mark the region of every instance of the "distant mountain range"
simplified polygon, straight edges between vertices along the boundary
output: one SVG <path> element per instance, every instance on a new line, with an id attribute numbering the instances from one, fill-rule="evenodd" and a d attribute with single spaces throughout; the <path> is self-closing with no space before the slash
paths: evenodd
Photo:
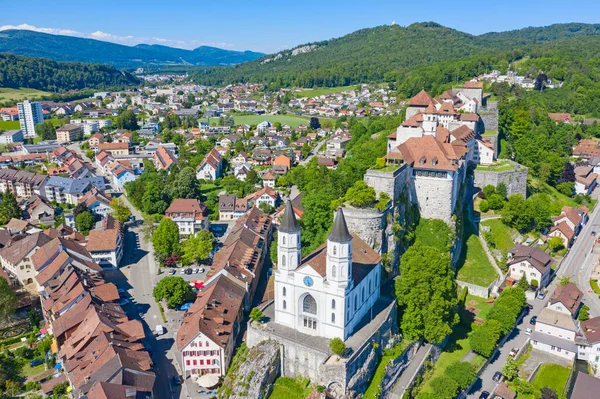
<path id="1" fill-rule="evenodd" d="M 277 86 L 296 86 L 305 87 L 328 86 L 343 86 L 351 84 L 390 80 L 391 74 L 398 78 L 398 71 L 474 55 L 491 54 L 519 49 L 529 45 L 550 44 L 579 37 L 600 36 L 600 25 L 579 23 L 559 24 L 543 27 L 533 27 L 504 32 L 494 32 L 476 36 L 440 25 L 434 22 L 423 22 L 407 26 L 389 25 L 363 29 L 335 39 L 301 45 L 289 50 L 265 56 L 254 61 L 225 68 L 206 68 L 193 75 L 196 81 L 206 84 L 224 84 L 247 81 L 251 82 L 272 83 Z"/>
<path id="2" fill-rule="evenodd" d="M 187 50 L 165 46 L 140 44 L 136 46 L 128 46 L 91 39 L 49 34 L 26 30 L 8 30 L 0 32 L 0 52 L 32 57 L 51 59 L 57 61 L 109 64 L 119 68 L 153 67 L 169 65 L 190 65 L 203 66 L 232 65 L 252 61 L 265 55 L 262 53 L 247 51 L 234 51 L 206 46 L 202 46 L 192 50 Z"/>

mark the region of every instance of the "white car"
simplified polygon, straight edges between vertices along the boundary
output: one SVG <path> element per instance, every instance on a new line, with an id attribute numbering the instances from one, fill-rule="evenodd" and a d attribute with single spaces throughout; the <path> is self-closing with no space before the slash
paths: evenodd
<path id="1" fill-rule="evenodd" d="M 180 274 L 185 274 L 185 270 L 187 270 L 183 268 L 180 270 Z"/>
<path id="2" fill-rule="evenodd" d="M 193 273 L 195 274 L 199 273 L 200 268 L 199 270 L 199 268 L 195 268 L 194 270 L 193 268 Z"/>
<path id="3" fill-rule="evenodd" d="M 532 331 L 532 329 L 530 328 L 526 328 L 525 333 L 527 335 L 531 335 Z"/>
<path id="4" fill-rule="evenodd" d="M 200 273 L 204 273 L 205 272 L 205 268 L 200 268 L 199 271 Z"/>

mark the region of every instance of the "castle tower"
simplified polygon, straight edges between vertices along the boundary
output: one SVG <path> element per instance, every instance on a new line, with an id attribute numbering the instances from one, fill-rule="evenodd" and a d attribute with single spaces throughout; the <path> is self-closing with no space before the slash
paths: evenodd
<path id="1" fill-rule="evenodd" d="M 293 271 L 298 267 L 301 262 L 301 229 L 295 217 L 293 207 L 290 200 L 288 200 L 282 218 L 278 231 L 278 269 L 285 271 Z"/>
<path id="2" fill-rule="evenodd" d="M 422 127 L 426 135 L 435 135 L 437 128 L 438 123 L 437 110 L 433 104 L 434 103 L 430 103 L 428 107 L 423 111 L 423 118 Z"/>
<path id="3" fill-rule="evenodd" d="M 327 239 L 327 251 L 326 270 L 327 280 L 331 282 L 335 282 L 341 285 L 352 286 L 352 237 L 348 230 L 346 222 L 341 207 L 335 212 L 332 230 Z"/>

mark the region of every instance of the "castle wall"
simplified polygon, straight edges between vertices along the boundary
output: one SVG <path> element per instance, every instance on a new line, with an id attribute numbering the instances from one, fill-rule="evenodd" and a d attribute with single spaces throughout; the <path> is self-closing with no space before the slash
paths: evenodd
<path id="1" fill-rule="evenodd" d="M 386 216 L 390 207 L 383 212 L 376 209 L 361 209 L 346 207 L 343 208 L 344 216 L 348 227 L 350 231 L 355 233 L 371 247 L 387 253 L 387 243 L 384 239 L 384 232 L 386 225 Z"/>
<path id="2" fill-rule="evenodd" d="M 474 174 L 474 187 L 481 189 L 487 185 L 493 185 L 495 188 L 501 181 L 507 186 L 507 195 L 520 194 L 526 199 L 527 193 L 527 182 L 528 168 L 517 163 L 513 162 L 515 169 L 507 171 L 500 171 L 500 172 L 475 169 Z"/>
<path id="3" fill-rule="evenodd" d="M 483 111 L 480 115 L 482 122 L 484 126 L 484 131 L 491 131 L 498 130 L 498 113 L 496 112 L 489 112 L 483 113 Z"/>
<path id="4" fill-rule="evenodd" d="M 440 219 L 450 224 L 452 217 L 453 207 L 452 203 L 453 193 L 453 180 L 446 178 L 423 177 L 419 176 L 414 178 L 414 184 L 415 192 L 419 207 L 421 218 L 434 219 Z"/>
<path id="5" fill-rule="evenodd" d="M 364 177 L 364 180 L 368 186 L 373 187 L 378 195 L 382 192 L 386 192 L 395 203 L 408 183 L 409 173 L 409 169 L 408 165 L 404 164 L 394 171 L 392 172 L 385 171 L 374 169 L 368 169 Z"/>

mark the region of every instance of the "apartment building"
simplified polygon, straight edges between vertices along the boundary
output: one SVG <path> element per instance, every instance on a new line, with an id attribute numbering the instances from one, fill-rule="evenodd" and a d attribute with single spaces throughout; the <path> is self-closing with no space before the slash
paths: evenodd
<path id="1" fill-rule="evenodd" d="M 23 137 L 27 139 L 29 138 L 33 138 L 36 136 L 35 129 L 35 125 L 43 123 L 44 121 L 42 106 L 40 102 L 31 102 L 26 100 L 21 103 L 17 104 L 18 113 L 20 124 L 20 128 L 23 133 Z"/>

